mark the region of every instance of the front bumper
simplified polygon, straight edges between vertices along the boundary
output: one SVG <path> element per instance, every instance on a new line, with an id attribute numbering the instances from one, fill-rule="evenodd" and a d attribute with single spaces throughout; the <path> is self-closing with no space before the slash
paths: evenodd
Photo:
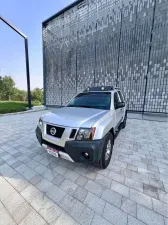
<path id="1" fill-rule="evenodd" d="M 70 141 L 66 141 L 65 146 L 64 148 L 61 147 L 48 142 L 43 139 L 42 136 L 41 130 L 37 125 L 36 131 L 36 135 L 38 140 L 40 144 L 41 145 L 45 146 L 49 146 L 59 151 L 59 153 L 60 157 L 68 159 L 68 157 L 69 156 L 72 159 L 69 161 L 80 162 L 95 162 L 99 161 L 101 157 L 104 144 L 104 140 L 105 138 L 99 140 L 87 141 L 75 141 L 77 140 Z M 87 153 L 89 157 L 85 157 L 85 153 Z M 64 155 L 67 154 L 68 156 L 66 156 Z"/>

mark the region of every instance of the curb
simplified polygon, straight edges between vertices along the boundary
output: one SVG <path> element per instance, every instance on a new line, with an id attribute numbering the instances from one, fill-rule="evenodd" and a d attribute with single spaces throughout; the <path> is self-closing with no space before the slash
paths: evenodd
<path id="1" fill-rule="evenodd" d="M 11 113 L 4 114 L 0 114 L 0 117 L 13 115 L 17 115 L 29 113 L 37 112 L 49 110 L 47 108 L 45 109 L 40 109 L 32 110 L 34 109 L 30 110 L 21 112 Z"/>

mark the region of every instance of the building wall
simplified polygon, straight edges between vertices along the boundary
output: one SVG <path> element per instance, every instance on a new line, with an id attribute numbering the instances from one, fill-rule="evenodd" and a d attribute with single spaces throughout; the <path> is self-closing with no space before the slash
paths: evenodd
<path id="1" fill-rule="evenodd" d="M 126 0 L 124 2 L 109 0 L 83 0 L 80 4 L 76 4 L 75 6 L 43 25 L 44 66 L 44 85 L 46 105 L 64 105 L 77 93 L 82 91 L 88 86 L 111 85 L 120 87 L 124 93 L 130 110 L 168 113 L 168 0 L 134 0 L 130 1 Z"/>

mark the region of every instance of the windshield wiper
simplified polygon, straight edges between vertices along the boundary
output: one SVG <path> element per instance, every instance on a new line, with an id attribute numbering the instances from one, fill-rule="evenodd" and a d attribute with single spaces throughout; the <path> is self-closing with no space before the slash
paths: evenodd
<path id="1" fill-rule="evenodd" d="M 67 107 L 78 107 L 81 108 L 79 107 L 84 108 L 94 108 L 92 106 L 84 105 L 67 105 Z"/>
<path id="2" fill-rule="evenodd" d="M 89 108 L 94 108 L 92 106 L 84 105 L 80 105 L 75 107 Z"/>

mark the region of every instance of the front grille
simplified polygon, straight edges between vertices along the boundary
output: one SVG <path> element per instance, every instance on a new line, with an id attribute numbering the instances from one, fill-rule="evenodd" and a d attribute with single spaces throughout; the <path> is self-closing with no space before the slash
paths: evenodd
<path id="1" fill-rule="evenodd" d="M 74 138 L 77 130 L 76 129 L 72 129 L 72 131 L 70 135 L 70 139 Z"/>
<path id="2" fill-rule="evenodd" d="M 46 130 L 47 134 L 54 137 L 61 138 L 65 129 L 65 128 L 55 126 L 49 125 L 47 123 Z M 53 135 L 51 131 L 53 127 L 54 128 L 56 129 L 56 133 L 54 134 Z"/>

